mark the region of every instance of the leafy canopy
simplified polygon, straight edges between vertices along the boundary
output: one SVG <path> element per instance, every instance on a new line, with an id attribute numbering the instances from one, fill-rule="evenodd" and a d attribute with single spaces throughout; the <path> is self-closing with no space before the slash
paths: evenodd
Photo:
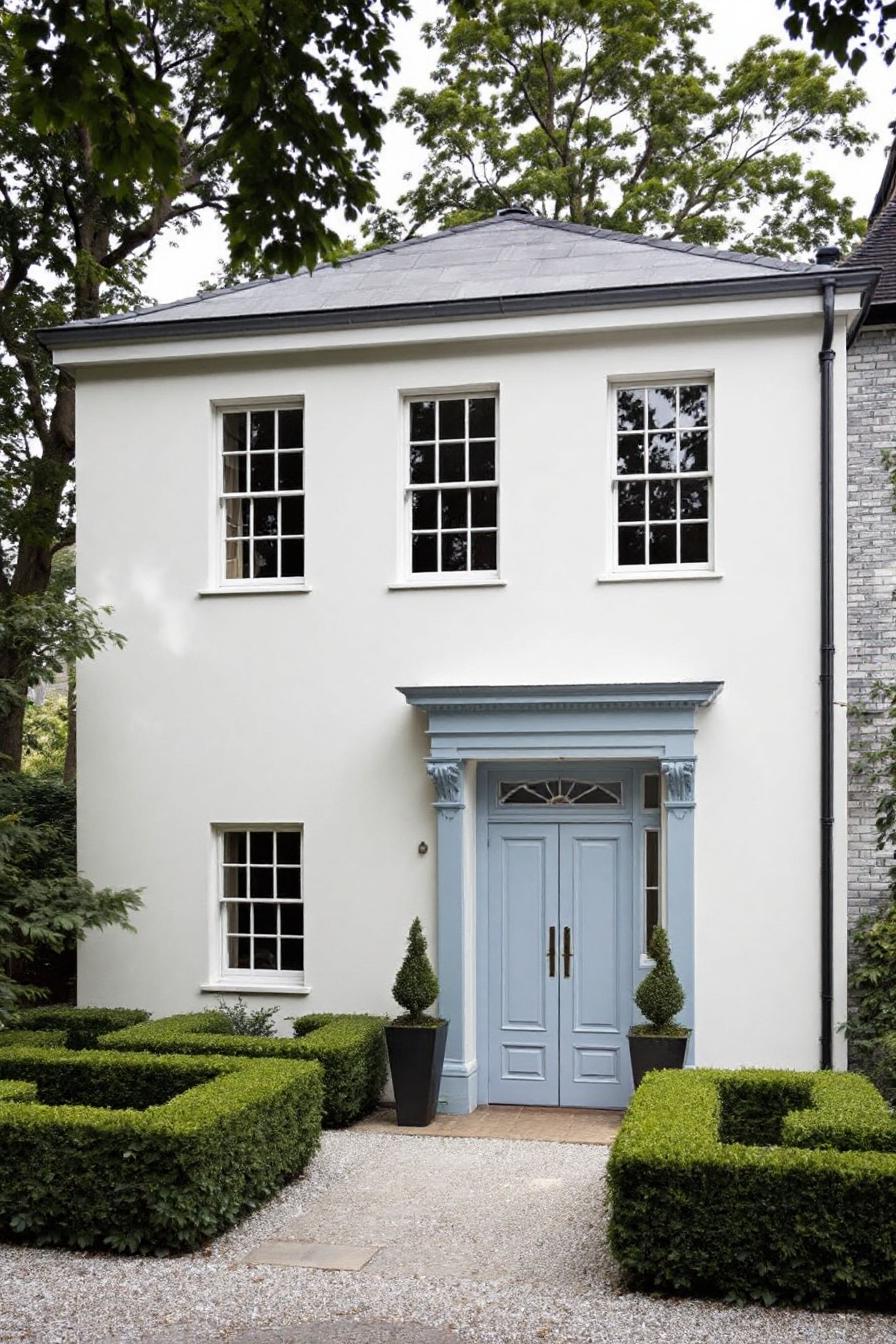
<path id="1" fill-rule="evenodd" d="M 0 1024 L 10 1019 L 16 1007 L 39 995 L 39 991 L 16 982 L 9 971 L 27 966 L 42 948 L 57 952 L 92 928 L 115 925 L 131 928 L 127 916 L 141 904 L 137 891 L 98 889 L 77 874 L 75 852 L 75 799 L 73 787 L 53 781 L 8 773 L 0 776 Z"/>
<path id="2" fill-rule="evenodd" d="M 865 64 L 870 48 L 875 47 L 880 50 L 887 64 L 891 64 L 896 56 L 896 0 L 776 0 L 777 6 L 789 12 L 785 25 L 791 37 L 798 38 L 808 34 L 814 47 L 832 57 L 842 66 L 848 66 L 855 73 Z"/>
<path id="3" fill-rule="evenodd" d="M 414 133 L 427 154 L 424 170 L 400 200 L 400 213 L 381 211 L 371 231 L 381 239 L 415 230 L 433 220 L 453 225 L 488 216 L 501 206 L 524 203 L 549 218 L 711 245 L 719 244 L 781 254 L 806 253 L 835 237 L 846 247 L 859 231 L 851 200 L 837 198 L 831 177 L 804 161 L 807 148 L 860 153 L 872 139 L 856 117 L 866 98 L 857 85 L 833 86 L 833 70 L 815 53 L 805 53 L 763 36 L 721 75 L 709 67 L 698 44 L 711 22 L 695 0 L 485 0 L 471 12 L 455 3 L 443 18 L 424 27 L 425 42 L 436 52 L 433 89 L 402 89 L 394 114 Z"/>

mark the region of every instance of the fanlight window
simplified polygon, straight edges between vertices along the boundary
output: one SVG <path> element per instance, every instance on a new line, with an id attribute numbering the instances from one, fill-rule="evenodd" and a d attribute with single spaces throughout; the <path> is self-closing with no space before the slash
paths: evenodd
<path id="1" fill-rule="evenodd" d="M 498 804 L 504 806 L 619 806 L 622 801 L 622 784 L 618 782 L 598 782 L 561 777 L 526 782 L 500 781 L 498 787 Z"/>

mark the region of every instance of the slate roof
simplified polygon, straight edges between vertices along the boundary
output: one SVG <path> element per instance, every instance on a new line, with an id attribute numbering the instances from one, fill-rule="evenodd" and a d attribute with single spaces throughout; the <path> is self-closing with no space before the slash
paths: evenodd
<path id="1" fill-rule="evenodd" d="M 880 279 L 875 289 L 869 320 L 882 315 L 882 307 L 896 304 L 896 141 L 890 150 L 883 177 L 869 216 L 869 229 L 863 241 L 849 256 L 847 264 L 877 267 L 881 269 Z"/>
<path id="2" fill-rule="evenodd" d="M 509 312 L 540 305 L 543 312 L 566 306 L 559 297 L 568 296 L 572 307 L 594 307 L 602 294 L 617 303 L 625 295 L 675 298 L 674 287 L 695 285 L 728 287 L 737 282 L 774 288 L 821 268 L 813 265 L 545 220 L 513 208 L 490 219 L 401 242 L 296 274 L 261 280 L 130 313 L 75 323 L 40 334 L 50 347 L 144 337 L 189 336 L 200 330 L 272 329 L 278 321 L 292 327 L 354 325 L 424 316 L 464 316 L 483 311 Z"/>

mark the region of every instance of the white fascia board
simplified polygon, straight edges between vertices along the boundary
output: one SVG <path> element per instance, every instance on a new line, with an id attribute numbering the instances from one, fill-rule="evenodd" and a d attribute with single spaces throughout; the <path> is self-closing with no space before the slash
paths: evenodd
<path id="1" fill-rule="evenodd" d="M 390 324 L 277 333 L 243 333 L 180 339 L 143 339 L 128 343 L 64 347 L 52 352 L 55 366 L 80 368 L 278 354 L 346 351 L 500 340 L 521 340 L 649 329 L 738 324 L 822 317 L 821 293 L 652 305 L 512 316 Z M 862 290 L 837 289 L 836 316 L 851 319 L 861 310 Z"/>

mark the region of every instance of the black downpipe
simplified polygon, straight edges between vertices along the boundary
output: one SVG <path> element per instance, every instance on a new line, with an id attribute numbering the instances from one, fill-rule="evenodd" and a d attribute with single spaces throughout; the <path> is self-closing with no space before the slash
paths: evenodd
<path id="1" fill-rule="evenodd" d="M 821 386 L 820 405 L 820 479 L 821 511 L 820 523 L 821 589 L 820 689 L 821 695 L 821 815 L 820 820 L 821 864 L 821 1068 L 832 1068 L 833 1016 L 833 817 L 834 749 L 833 726 L 834 698 L 834 596 L 833 539 L 833 369 L 835 354 L 833 347 L 835 280 L 831 278 L 822 282 L 823 314 L 823 338 L 819 355 Z"/>

